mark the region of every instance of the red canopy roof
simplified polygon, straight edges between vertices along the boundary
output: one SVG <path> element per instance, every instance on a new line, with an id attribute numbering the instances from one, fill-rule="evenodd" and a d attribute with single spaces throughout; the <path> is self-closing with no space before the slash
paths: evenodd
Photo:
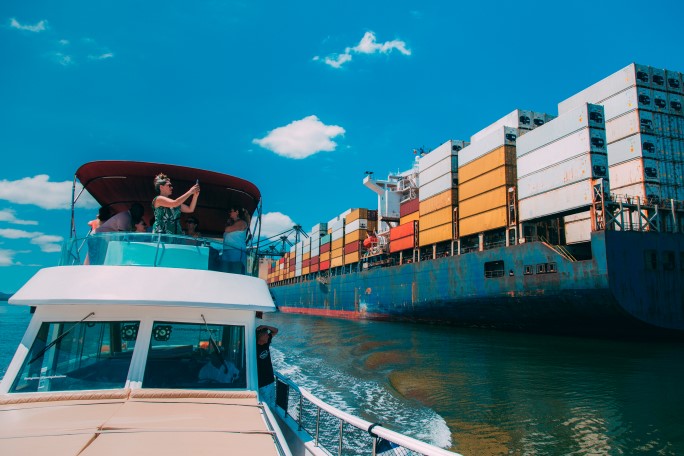
<path id="1" fill-rule="evenodd" d="M 204 170 L 174 165 L 125 161 L 95 161 L 83 165 L 76 171 L 76 176 L 81 183 L 100 205 L 111 207 L 113 214 L 128 209 L 133 202 L 140 202 L 145 209 L 145 219 L 149 223 L 152 213 L 152 200 L 156 195 L 153 181 L 156 174 L 163 173 L 169 176 L 174 186 L 172 198 L 180 196 L 199 180 L 201 191 L 194 215 L 199 221 L 199 231 L 206 236 L 220 236 L 223 232 L 228 216 L 228 209 L 233 204 L 246 209 L 249 214 L 253 214 L 260 202 L 260 193 L 255 185 L 245 180 L 232 176 Z M 185 213 L 183 220 L 189 215 Z"/>

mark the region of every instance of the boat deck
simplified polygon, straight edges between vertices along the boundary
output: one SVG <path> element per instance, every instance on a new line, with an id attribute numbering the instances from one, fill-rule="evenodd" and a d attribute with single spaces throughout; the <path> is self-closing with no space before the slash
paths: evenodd
<path id="1" fill-rule="evenodd" d="M 0 397 L 0 445 L 6 454 L 51 454 L 92 456 L 130 454 L 201 455 L 214 455 L 228 449 L 236 454 L 278 455 L 273 433 L 267 426 L 262 415 L 264 411 L 253 392 L 141 389 L 127 389 L 122 391 L 78 392 L 58 394 L 5 395 Z"/>

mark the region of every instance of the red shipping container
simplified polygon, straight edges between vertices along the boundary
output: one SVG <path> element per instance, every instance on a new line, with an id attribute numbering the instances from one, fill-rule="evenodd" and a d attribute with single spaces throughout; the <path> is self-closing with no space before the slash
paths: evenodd
<path id="1" fill-rule="evenodd" d="M 294 268 L 296 264 L 296 259 L 294 258 L 290 260 L 289 259 L 289 264 L 290 268 Z"/>
<path id="2" fill-rule="evenodd" d="M 319 264 L 315 264 L 310 267 L 310 272 L 318 272 L 319 270 Z"/>
<path id="3" fill-rule="evenodd" d="M 416 226 L 416 221 L 411 221 L 390 229 L 390 241 L 407 237 L 414 235 Z"/>
<path id="4" fill-rule="evenodd" d="M 344 246 L 344 250 L 345 254 L 349 254 L 358 251 L 360 242 L 359 241 L 355 241 L 353 242 Z"/>
<path id="5" fill-rule="evenodd" d="M 325 243 L 327 244 L 322 244 L 320 247 L 320 253 L 322 253 L 329 252 L 331 248 L 331 244 L 329 243 Z"/>
<path id="6" fill-rule="evenodd" d="M 415 247 L 415 240 L 413 236 L 410 236 L 390 241 L 390 252 L 392 253 L 397 252 L 408 249 L 411 249 Z"/>
<path id="7" fill-rule="evenodd" d="M 310 264 L 311 266 L 319 264 L 319 256 L 315 256 L 310 258 Z"/>
<path id="8" fill-rule="evenodd" d="M 320 263 L 319 270 L 321 271 L 328 270 L 330 267 L 330 261 L 323 261 L 321 262 Z"/>
<path id="9" fill-rule="evenodd" d="M 400 216 L 403 217 L 418 211 L 419 209 L 419 198 L 414 198 L 414 199 L 403 202 L 400 205 Z"/>
<path id="10" fill-rule="evenodd" d="M 310 266 L 310 259 L 306 259 L 302 261 L 302 267 L 306 267 Z"/>

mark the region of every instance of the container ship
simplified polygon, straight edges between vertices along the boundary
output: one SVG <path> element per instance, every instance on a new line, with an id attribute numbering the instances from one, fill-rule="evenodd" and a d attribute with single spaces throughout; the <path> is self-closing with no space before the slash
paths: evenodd
<path id="1" fill-rule="evenodd" d="M 369 173 L 362 183 L 377 195 L 377 208 L 347 209 L 331 220 L 302 233 L 282 258 L 268 262 L 267 280 L 280 311 L 343 318 L 411 321 L 541 332 L 619 336 L 651 335 L 679 337 L 684 334 L 684 151 L 684 83 L 681 72 L 631 64 L 558 104 L 558 115 L 517 109 L 471 136 L 469 140 L 448 140 L 429 152 L 419 151 L 411 169 L 377 180 Z"/>

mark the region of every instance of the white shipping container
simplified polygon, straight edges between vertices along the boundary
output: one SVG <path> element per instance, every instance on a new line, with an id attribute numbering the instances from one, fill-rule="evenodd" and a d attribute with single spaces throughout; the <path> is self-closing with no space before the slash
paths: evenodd
<path id="1" fill-rule="evenodd" d="M 297 276 L 297 277 L 302 275 L 302 269 L 301 265 L 295 267 L 295 276 Z"/>
<path id="2" fill-rule="evenodd" d="M 509 127 L 501 127 L 490 134 L 462 149 L 459 153 L 459 167 L 463 166 L 472 161 L 484 155 L 493 150 L 506 145 L 515 146 L 518 135 L 518 129 Z"/>
<path id="3" fill-rule="evenodd" d="M 547 192 L 578 182 L 589 179 L 607 178 L 608 170 L 607 156 L 603 155 L 587 153 L 543 169 L 518 179 L 518 198 L 523 199 L 540 193 Z"/>
<path id="4" fill-rule="evenodd" d="M 455 147 L 459 147 L 462 148 L 463 141 L 448 140 L 430 152 L 418 159 L 418 167 L 419 173 L 446 159 L 451 160 L 451 156 L 456 157 L 460 149 L 456 150 Z"/>
<path id="5" fill-rule="evenodd" d="M 458 184 L 458 178 L 456 173 L 448 173 L 440 177 L 421 187 L 419 193 L 419 201 L 423 201 L 429 198 L 452 188 L 457 188 Z"/>
<path id="6" fill-rule="evenodd" d="M 333 231 L 331 234 L 331 240 L 334 241 L 340 239 L 342 239 L 344 235 L 344 228 L 342 227 L 338 229 Z"/>
<path id="7" fill-rule="evenodd" d="M 363 230 L 367 230 L 368 228 L 368 220 L 366 219 L 358 219 L 346 225 L 345 230 L 345 234 L 349 234 L 355 231 L 357 231 L 361 229 Z"/>
<path id="8" fill-rule="evenodd" d="M 587 88 L 563 101 L 558 104 L 558 110 L 559 116 L 564 114 L 584 104 L 588 103 L 599 104 L 608 98 L 632 86 L 650 87 L 650 67 L 636 64 L 631 64 L 626 67 L 609 76 Z"/>
<path id="9" fill-rule="evenodd" d="M 621 139 L 632 135 L 636 133 L 655 134 L 655 126 L 653 120 L 653 113 L 646 111 L 636 109 L 632 111 L 612 119 L 606 123 L 606 139 L 609 144 Z"/>
<path id="10" fill-rule="evenodd" d="M 657 149 L 656 151 L 657 138 L 651 135 L 643 135 L 639 133 L 622 139 L 608 145 L 608 164 L 610 166 L 641 157 L 653 158 L 657 157 Z"/>
<path id="11" fill-rule="evenodd" d="M 525 176 L 577 156 L 589 153 L 606 154 L 607 150 L 605 142 L 605 130 L 597 130 L 588 128 L 584 128 L 564 137 L 557 141 L 548 144 L 522 156 L 517 158 L 517 173 L 518 179 Z M 547 126 L 552 124 L 554 122 L 550 122 Z"/>
<path id="12" fill-rule="evenodd" d="M 651 67 L 651 87 L 656 90 L 666 91 L 666 85 L 665 70 Z"/>
<path id="13" fill-rule="evenodd" d="M 548 119 L 549 115 L 544 113 L 534 112 L 532 114 L 533 118 L 532 120 L 533 128 L 537 128 L 543 125 L 549 120 L 551 120 L 552 119 Z"/>
<path id="14" fill-rule="evenodd" d="M 439 177 L 450 172 L 456 173 L 458 169 L 458 156 L 452 155 L 453 156 L 448 156 L 429 167 L 421 170 L 418 175 L 419 188 Z"/>
<path id="15" fill-rule="evenodd" d="M 651 184 L 640 182 L 631 185 L 611 188 L 611 194 L 617 195 L 620 200 L 634 202 L 637 197 L 640 199 L 642 204 L 646 202 L 648 195 L 657 195 L 659 198 L 660 190 L 660 186 L 657 184 Z"/>
<path id="16" fill-rule="evenodd" d="M 516 128 L 524 128 L 530 130 L 534 128 L 532 121 L 533 119 L 533 111 L 516 109 L 478 132 L 471 136 L 471 144 L 477 141 L 479 141 L 504 127 Z"/>
<path id="17" fill-rule="evenodd" d="M 516 154 L 518 158 L 537 149 L 561 139 L 577 131 L 590 127 L 596 129 L 604 129 L 604 108 L 599 105 L 584 104 L 576 109 L 562 116 L 560 116 L 546 124 L 518 138 L 516 145 Z"/>
<path id="18" fill-rule="evenodd" d="M 584 212 L 564 217 L 565 233 L 566 243 L 571 244 L 590 241 L 592 228 L 590 213 L 588 212 Z"/>
<path id="19" fill-rule="evenodd" d="M 638 158 L 615 165 L 609 167 L 609 177 L 612 189 L 628 186 L 638 183 L 651 182 L 658 183 L 657 175 L 658 173 L 658 164 L 657 160 Z M 649 178 L 646 177 L 645 169 L 649 168 Z M 653 176 L 655 171 L 655 178 Z"/>
<path id="20" fill-rule="evenodd" d="M 545 193 L 541 193 L 531 197 L 519 200 L 519 220 L 524 222 L 530 220 L 560 213 L 567 211 L 585 208 L 589 208 L 593 201 L 594 190 L 591 180 L 585 180 Z"/>
<path id="21" fill-rule="evenodd" d="M 457 162 L 451 163 L 444 162 L 442 165 L 437 164 L 429 168 L 420 174 L 419 181 L 420 182 L 419 189 L 419 193 L 422 188 L 429 184 L 436 179 L 440 178 L 446 174 L 452 174 L 457 175 L 458 164 Z M 456 169 L 452 168 L 452 165 L 456 165 Z"/>
<path id="22" fill-rule="evenodd" d="M 646 91 L 650 92 L 650 89 L 633 86 L 622 91 L 604 100 L 601 104 L 604 108 L 605 120 L 609 120 L 633 110 L 637 108 L 646 109 L 651 109 L 651 99 L 650 95 L 638 93 L 641 91 Z"/>

